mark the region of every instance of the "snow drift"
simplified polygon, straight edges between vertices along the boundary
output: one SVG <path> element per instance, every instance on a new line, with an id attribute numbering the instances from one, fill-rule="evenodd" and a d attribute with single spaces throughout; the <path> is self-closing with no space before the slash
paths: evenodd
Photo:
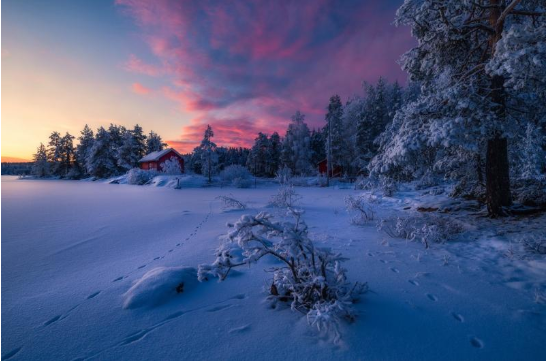
<path id="1" fill-rule="evenodd" d="M 187 292 L 195 287 L 198 282 L 196 269 L 191 267 L 159 267 L 151 270 L 138 279 L 133 285 L 123 296 L 125 309 L 130 309 L 142 307 L 151 307 L 166 303 L 178 294 Z"/>

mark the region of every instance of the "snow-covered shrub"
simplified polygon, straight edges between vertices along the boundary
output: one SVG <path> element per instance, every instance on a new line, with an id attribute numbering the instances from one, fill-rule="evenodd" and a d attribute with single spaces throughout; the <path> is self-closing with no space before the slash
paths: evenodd
<path id="1" fill-rule="evenodd" d="M 171 157 L 171 158 L 162 163 L 161 164 L 161 172 L 165 174 L 172 175 L 177 175 L 182 174 L 182 169 L 179 160 L 175 157 Z"/>
<path id="2" fill-rule="evenodd" d="M 273 277 L 269 292 L 269 298 L 274 308 L 281 302 L 290 302 L 292 310 L 305 313 L 310 324 L 317 326 L 320 330 L 331 334 L 336 341 L 340 337 L 338 326 L 341 319 L 354 320 L 355 315 L 351 305 L 364 289 L 365 285 L 348 283 L 345 270 L 340 264 L 347 259 L 338 253 L 334 253 L 329 249 L 315 247 L 308 234 L 308 228 L 302 217 L 302 211 L 289 210 L 289 214 L 294 218 L 294 222 L 278 222 L 273 220 L 273 216 L 266 212 L 261 212 L 255 216 L 245 214 L 235 223 L 217 252 L 216 260 L 211 264 L 200 265 L 198 269 L 198 279 L 204 281 L 216 276 L 220 281 L 224 281 L 234 267 L 247 266 L 258 262 L 263 256 L 272 256 L 283 265 L 273 267 Z M 242 251 L 240 258 L 237 254 L 237 248 Z"/>
<path id="3" fill-rule="evenodd" d="M 292 173 L 291 169 L 285 166 L 285 167 L 279 169 L 276 174 L 275 179 L 280 185 L 284 185 L 289 184 L 291 179 L 292 179 Z"/>
<path id="4" fill-rule="evenodd" d="M 522 179 L 514 180 L 513 185 L 512 193 L 515 201 L 524 205 L 529 206 L 546 206 L 546 180 L 542 178 L 535 178 L 533 179 Z"/>
<path id="5" fill-rule="evenodd" d="M 451 197 L 458 197 L 463 198 L 469 200 L 477 200 L 478 202 L 485 203 L 486 197 L 486 191 L 485 184 L 476 181 L 472 182 L 468 182 L 463 178 L 456 184 L 450 194 Z"/>
<path id="6" fill-rule="evenodd" d="M 147 183 L 153 179 L 156 174 L 155 172 L 136 168 L 130 169 L 127 175 L 127 182 L 128 184 L 137 185 L 142 185 Z"/>
<path id="7" fill-rule="evenodd" d="M 415 190 L 420 190 L 436 186 L 438 185 L 438 180 L 434 175 L 432 172 L 428 171 L 418 180 L 415 186 Z"/>
<path id="8" fill-rule="evenodd" d="M 178 294 L 186 292 L 194 288 L 198 284 L 196 269 L 191 267 L 159 267 L 149 271 L 145 274 L 123 295 L 124 301 L 124 308 L 128 309 L 146 306 L 151 307 L 159 305 L 167 302 Z"/>
<path id="9" fill-rule="evenodd" d="M 251 185 L 251 175 L 249 171 L 244 167 L 240 165 L 230 165 L 223 170 L 220 175 L 223 181 L 232 185 L 238 188 L 249 188 Z"/>
<path id="10" fill-rule="evenodd" d="M 270 200 L 269 205 L 274 207 L 285 208 L 291 208 L 296 205 L 298 201 L 302 198 L 294 189 L 293 185 L 289 184 L 285 184 L 280 187 L 277 194 L 273 195 Z"/>
<path id="11" fill-rule="evenodd" d="M 432 243 L 444 243 L 463 231 L 462 225 L 457 221 L 447 217 L 443 217 L 434 215 L 427 214 L 420 216 L 398 217 L 395 219 L 382 219 L 377 224 L 377 229 L 384 232 L 392 238 L 401 238 L 410 241 L 421 241 L 428 249 Z"/>
<path id="12" fill-rule="evenodd" d="M 394 179 L 382 176 L 379 180 L 380 189 L 381 189 L 384 195 L 391 198 L 398 189 L 398 185 Z"/>
<path id="13" fill-rule="evenodd" d="M 229 209 L 238 209 L 242 210 L 246 209 L 246 204 L 236 199 L 231 195 L 229 196 L 219 196 L 215 198 L 221 201 L 222 201 L 222 207 L 224 210 Z"/>
<path id="14" fill-rule="evenodd" d="M 379 202 L 378 198 L 374 195 L 363 195 L 351 196 L 345 197 L 345 202 L 346 208 L 348 212 L 353 212 L 356 214 L 352 217 L 351 222 L 356 225 L 363 225 L 374 219 L 375 212 L 372 204 Z"/>
<path id="15" fill-rule="evenodd" d="M 525 250 L 531 253 L 546 255 L 546 233 L 542 232 L 542 233 L 527 234 L 519 237 L 518 241 L 522 244 Z"/>

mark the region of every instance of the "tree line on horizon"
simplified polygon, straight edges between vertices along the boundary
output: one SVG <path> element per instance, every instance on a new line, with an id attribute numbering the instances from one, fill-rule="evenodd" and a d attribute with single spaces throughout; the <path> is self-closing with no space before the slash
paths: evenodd
<path id="1" fill-rule="evenodd" d="M 78 144 L 74 146 L 75 137 L 68 132 L 63 136 L 57 131 L 52 132 L 46 146 L 42 142 L 33 158 L 34 163 L 32 170 L 33 175 L 40 177 L 60 177 L 68 179 L 78 179 L 89 177 L 106 178 L 126 173 L 130 169 L 138 167 L 138 161 L 145 155 L 151 152 L 163 150 L 166 145 L 158 134 L 152 131 L 146 136 L 142 128 L 137 123 L 132 130 L 111 123 L 108 129 L 100 126 L 95 133 L 86 123 L 78 138 Z"/>

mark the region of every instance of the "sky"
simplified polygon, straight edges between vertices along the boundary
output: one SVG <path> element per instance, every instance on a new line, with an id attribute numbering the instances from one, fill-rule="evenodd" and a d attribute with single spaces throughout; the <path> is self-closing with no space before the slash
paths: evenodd
<path id="1" fill-rule="evenodd" d="M 191 151 L 200 141 L 207 123 L 214 127 L 216 144 L 226 146 L 250 146 L 259 131 L 269 134 L 276 130 L 283 135 L 292 114 L 299 110 L 305 114 L 310 127 L 322 127 L 329 96 L 339 94 L 344 101 L 354 94 L 362 94 L 361 81 L 376 82 L 380 75 L 405 84 L 406 76 L 396 61 L 414 44 L 408 28 L 397 28 L 393 24 L 395 13 L 402 0 L 287 1 L 99 0 L 3 0 L 2 5 L 2 147 L 2 158 L 13 157 L 30 159 L 41 141 L 45 143 L 51 131 L 68 132 L 77 136 L 86 123 L 95 128 L 113 123 L 131 127 L 138 122 L 147 132 L 153 129 L 171 146 L 183 152 Z"/>

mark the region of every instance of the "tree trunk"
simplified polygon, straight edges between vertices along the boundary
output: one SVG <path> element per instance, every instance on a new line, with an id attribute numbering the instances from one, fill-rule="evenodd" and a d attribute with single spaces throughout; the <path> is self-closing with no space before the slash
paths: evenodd
<path id="1" fill-rule="evenodd" d="M 488 211 L 491 217 L 496 217 L 506 215 L 503 207 L 511 206 L 511 198 L 509 174 L 507 143 L 507 138 L 496 137 L 487 141 L 486 170 L 486 200 Z"/>
<path id="2" fill-rule="evenodd" d="M 511 205 L 511 200 L 507 139 L 497 132 L 487 143 L 486 160 L 486 200 L 488 211 L 490 216 L 495 217 L 507 215 L 502 207 L 507 207 Z M 493 76 L 490 81 L 490 98 L 492 103 L 495 104 L 495 111 L 499 121 L 506 121 L 506 95 L 504 87 L 504 78 L 501 76 Z M 492 34 L 489 40 L 491 52 L 491 56 L 494 56 L 496 45 L 502 36 L 503 26 L 498 23 L 501 13 L 500 4 L 500 0 L 490 0 L 489 21 L 492 28 L 495 29 L 495 34 Z"/>

